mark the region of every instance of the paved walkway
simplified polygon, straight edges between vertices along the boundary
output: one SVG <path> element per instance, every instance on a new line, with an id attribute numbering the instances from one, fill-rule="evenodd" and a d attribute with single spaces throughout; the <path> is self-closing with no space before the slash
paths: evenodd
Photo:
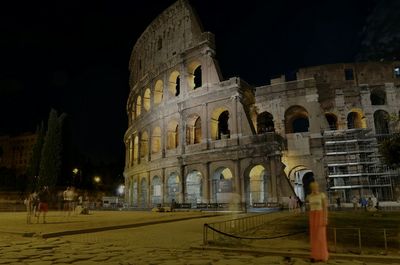
<path id="1" fill-rule="evenodd" d="M 63 227 L 67 229 L 105 225 L 125 224 L 135 222 L 155 221 L 155 219 L 164 220 L 171 218 L 185 217 L 199 215 L 199 213 L 176 213 L 166 214 L 143 212 L 96 212 L 89 216 L 72 216 L 70 220 L 61 224 L 57 220 L 57 213 L 52 213 L 49 218 L 50 223 L 45 225 L 41 224 L 28 225 L 24 224 L 24 215 L 0 213 L 0 238 L 0 264 L 31 264 L 35 265 L 66 264 L 151 264 L 155 265 L 159 264 L 190 265 L 225 265 L 286 264 L 309 264 L 307 260 L 302 258 L 267 255 L 266 256 L 237 251 L 233 251 L 193 249 L 194 246 L 200 247 L 202 239 L 202 225 L 206 222 L 211 222 L 235 217 L 233 216 L 220 216 L 157 224 L 141 227 L 57 237 L 46 239 L 39 237 L 23 237 L 20 233 L 26 232 L 61 231 Z M 332 260 L 327 264 L 378 264 L 370 262 L 366 263 L 353 260 Z M 271 220 L 282 216 L 282 212 L 277 214 L 271 214 Z M 54 222 L 50 222 L 54 217 Z"/>

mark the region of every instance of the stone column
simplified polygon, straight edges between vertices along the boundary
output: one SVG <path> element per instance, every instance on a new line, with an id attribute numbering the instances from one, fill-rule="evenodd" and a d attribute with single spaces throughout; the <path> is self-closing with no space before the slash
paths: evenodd
<path id="1" fill-rule="evenodd" d="M 150 172 L 147 172 L 147 178 L 146 176 L 148 184 L 147 185 L 147 205 L 148 207 L 152 207 L 151 198 L 152 200 L 151 187 L 151 179 Z"/>
<path id="2" fill-rule="evenodd" d="M 270 175 L 271 181 L 271 190 L 272 188 L 271 196 L 272 194 L 271 199 L 273 202 L 277 202 L 277 175 L 275 162 L 275 158 L 271 158 L 270 161 L 270 167 L 271 177 Z"/>
<path id="3" fill-rule="evenodd" d="M 242 202 L 242 198 L 244 193 L 243 192 L 243 187 L 242 182 L 243 178 L 241 178 L 240 171 L 240 160 L 236 160 L 234 161 L 235 167 L 235 190 L 234 190 L 236 194 L 237 194 L 240 199 L 240 202 Z"/>
<path id="4" fill-rule="evenodd" d="M 203 172 L 206 174 L 203 176 L 202 183 L 202 203 L 210 203 L 210 183 L 209 178 L 210 180 L 209 168 L 209 164 L 208 162 L 204 164 L 204 166 L 205 170 Z"/>

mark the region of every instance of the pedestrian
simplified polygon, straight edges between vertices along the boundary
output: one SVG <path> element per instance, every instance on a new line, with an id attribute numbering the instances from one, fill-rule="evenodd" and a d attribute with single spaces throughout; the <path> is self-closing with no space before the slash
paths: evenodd
<path id="1" fill-rule="evenodd" d="M 33 213 L 34 215 L 33 208 L 33 193 L 29 193 L 27 197 L 25 198 L 24 203 L 26 207 L 27 213 L 27 224 L 31 224 L 31 218 Z"/>
<path id="2" fill-rule="evenodd" d="M 297 212 L 300 213 L 302 212 L 303 203 L 297 195 L 296 198 L 296 204 Z"/>
<path id="3" fill-rule="evenodd" d="M 366 198 L 362 197 L 363 198 L 360 198 L 361 203 L 360 203 L 362 208 L 366 211 L 367 210 L 367 206 L 368 202 L 367 202 Z"/>
<path id="4" fill-rule="evenodd" d="M 339 210 L 341 207 L 341 198 L 339 197 L 336 198 L 337 209 Z"/>
<path id="5" fill-rule="evenodd" d="M 311 246 L 311 261 L 314 262 L 321 261 L 325 262 L 328 260 L 329 256 L 327 244 L 326 229 L 328 222 L 328 204 L 327 197 L 324 193 L 319 191 L 319 186 L 317 182 L 313 182 L 310 184 L 311 194 L 307 195 L 307 200 L 310 206 L 309 217 L 309 226 Z"/>
<path id="6" fill-rule="evenodd" d="M 171 207 L 169 208 L 171 208 L 171 212 L 175 212 L 174 211 L 176 204 L 176 203 L 175 199 L 172 199 L 171 203 Z"/>
<path id="7" fill-rule="evenodd" d="M 46 224 L 46 216 L 48 211 L 50 196 L 50 194 L 47 186 L 44 186 L 38 195 L 39 199 L 39 211 L 37 217 L 37 223 L 39 223 L 40 214 L 43 213 L 43 223 Z"/>
<path id="8" fill-rule="evenodd" d="M 352 200 L 353 206 L 353 210 L 357 210 L 358 206 L 358 200 L 356 196 L 353 196 Z"/>
<path id="9" fill-rule="evenodd" d="M 35 190 L 32 194 L 32 206 L 33 216 L 36 217 L 37 217 L 39 210 L 39 203 L 38 192 L 36 191 Z"/>
<path id="10" fill-rule="evenodd" d="M 288 204 L 289 212 L 293 211 L 293 207 L 294 209 L 293 205 L 293 201 L 292 196 L 289 196 Z"/>

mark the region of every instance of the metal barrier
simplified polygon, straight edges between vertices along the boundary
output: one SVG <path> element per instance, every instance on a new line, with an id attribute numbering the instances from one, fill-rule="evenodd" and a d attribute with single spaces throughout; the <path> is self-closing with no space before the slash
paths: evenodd
<path id="1" fill-rule="evenodd" d="M 203 229 L 203 244 L 207 246 L 209 239 L 209 233 L 211 233 L 210 237 L 212 238 L 212 241 L 215 241 L 216 237 L 221 235 L 224 236 L 229 236 L 234 237 L 239 234 L 261 226 L 266 223 L 268 212 L 263 214 L 256 214 L 249 216 L 233 219 L 225 221 L 221 221 L 212 223 L 204 224 Z"/>

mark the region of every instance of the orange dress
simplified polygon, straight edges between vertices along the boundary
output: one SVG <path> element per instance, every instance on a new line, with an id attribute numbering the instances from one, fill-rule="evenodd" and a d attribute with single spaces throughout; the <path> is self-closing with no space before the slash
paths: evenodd
<path id="1" fill-rule="evenodd" d="M 326 219 L 325 204 L 326 196 L 323 192 L 318 194 L 310 194 L 307 198 L 310 204 L 309 223 L 310 236 L 311 250 L 311 258 L 318 261 L 327 261 L 329 257 L 327 242 L 326 231 Z"/>

